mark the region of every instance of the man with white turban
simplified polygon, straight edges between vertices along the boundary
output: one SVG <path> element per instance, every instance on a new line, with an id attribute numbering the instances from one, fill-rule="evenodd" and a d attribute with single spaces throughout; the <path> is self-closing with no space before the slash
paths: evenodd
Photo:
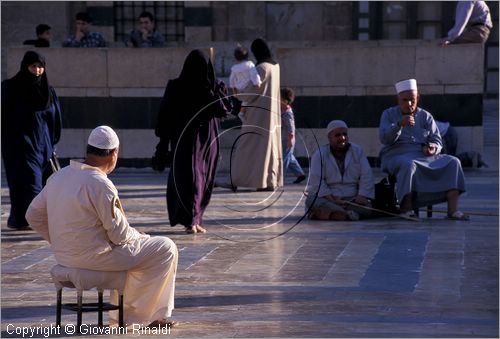
<path id="1" fill-rule="evenodd" d="M 442 147 L 442 140 L 437 126 L 431 114 L 418 106 L 419 97 L 416 79 L 407 79 L 395 84 L 398 100 L 398 105 L 385 110 L 382 114 L 379 129 L 379 137 L 383 147 L 380 153 L 381 164 L 382 170 L 396 177 L 396 196 L 400 204 L 401 212 L 407 216 L 413 216 L 413 209 L 418 207 L 446 201 L 448 202 L 448 218 L 466 221 L 469 217 L 457 209 L 459 195 L 465 191 L 465 181 L 463 171 L 459 159 L 450 155 L 440 154 Z"/>
<path id="2" fill-rule="evenodd" d="M 124 292 L 124 320 L 128 327 L 134 324 L 146 326 L 172 326 L 173 322 L 169 319 L 174 307 L 174 293 L 178 254 L 176 245 L 167 237 L 151 237 L 136 230 L 129 225 L 119 199 L 117 189 L 106 176 L 114 170 L 118 158 L 119 140 L 115 132 L 109 126 L 98 126 L 89 135 L 85 162 L 81 163 L 74 161 L 50 177 L 45 187 L 29 206 L 26 217 L 30 225 L 50 243 L 57 263 L 64 266 L 101 271 L 128 271 Z M 116 311 L 110 314 L 110 323 L 114 326 L 117 322 Z M 113 293 L 111 301 L 117 304 L 117 293 Z"/>
<path id="3" fill-rule="evenodd" d="M 310 165 L 309 180 L 307 187 L 306 209 L 310 211 L 311 218 L 323 220 L 358 220 L 371 214 L 371 201 L 374 197 L 374 185 L 372 171 L 362 147 L 349 142 L 348 133 L 348 128 L 345 122 L 341 120 L 332 120 L 327 127 L 327 132 L 329 143 L 320 147 L 312 156 Z"/>

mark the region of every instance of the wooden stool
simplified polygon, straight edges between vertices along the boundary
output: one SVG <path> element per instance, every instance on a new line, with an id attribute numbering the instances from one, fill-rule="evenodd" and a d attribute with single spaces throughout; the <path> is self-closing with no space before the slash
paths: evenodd
<path id="1" fill-rule="evenodd" d="M 390 183 L 394 188 L 397 183 L 396 176 L 394 175 L 389 174 L 388 177 L 389 184 Z M 427 214 L 427 218 L 432 218 L 433 206 L 434 205 L 430 204 L 426 206 L 427 210 L 426 209 Z M 419 217 L 419 209 L 418 207 L 414 209 L 414 212 L 417 217 Z M 399 202 L 400 204 L 402 203 L 400 202 Z"/>
<path id="2" fill-rule="evenodd" d="M 82 312 L 98 312 L 98 326 L 103 327 L 103 311 L 118 310 L 119 314 L 119 326 L 124 327 L 123 306 L 123 293 L 127 272 L 123 271 L 107 272 L 65 267 L 61 265 L 55 265 L 51 270 L 52 278 L 57 290 L 57 305 L 56 326 L 61 326 L 61 318 L 62 308 L 77 312 L 77 329 L 78 333 L 82 324 Z M 64 287 L 77 289 L 77 303 L 72 303 L 62 304 L 62 290 Z M 117 290 L 119 294 L 119 305 L 113 305 L 109 303 L 103 303 L 103 291 L 104 289 Z M 98 303 L 83 303 L 83 291 L 92 289 L 96 288 L 98 292 Z"/>

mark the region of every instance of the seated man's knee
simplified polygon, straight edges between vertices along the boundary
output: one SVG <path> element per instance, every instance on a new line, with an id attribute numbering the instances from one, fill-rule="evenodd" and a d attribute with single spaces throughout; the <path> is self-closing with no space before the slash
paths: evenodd
<path id="1" fill-rule="evenodd" d="M 399 167 L 398 174 L 402 174 L 403 173 L 407 174 L 414 173 L 416 169 L 416 165 L 414 161 L 412 160 L 408 161 L 402 161 Z"/>
<path id="2" fill-rule="evenodd" d="M 161 238 L 162 244 L 162 253 L 164 253 L 165 260 L 170 262 L 170 261 L 179 259 L 178 258 L 178 250 L 176 245 L 170 238 L 166 237 L 158 237 Z"/>

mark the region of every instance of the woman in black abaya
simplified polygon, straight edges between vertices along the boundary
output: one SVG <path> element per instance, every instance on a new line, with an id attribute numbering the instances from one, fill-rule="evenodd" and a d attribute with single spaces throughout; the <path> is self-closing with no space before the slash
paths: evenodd
<path id="1" fill-rule="evenodd" d="M 184 225 L 187 233 L 205 233 L 206 230 L 202 227 L 204 210 L 209 203 L 214 183 L 216 169 L 219 153 L 219 143 L 218 138 L 219 118 L 226 116 L 231 107 L 226 107 L 221 99 L 220 83 L 215 78 L 214 70 L 211 62 L 201 50 L 193 50 L 187 57 L 179 77 L 168 81 L 164 96 L 162 100 L 155 133 L 160 139 L 153 162 L 153 168 L 160 169 L 166 165 L 159 159 L 166 159 L 169 151 L 173 157 L 167 185 L 167 206 L 171 227 L 179 224 Z"/>
<path id="2" fill-rule="evenodd" d="M 28 224 L 25 218 L 26 210 L 33 199 L 41 190 L 47 178 L 52 172 L 49 160 L 51 159 L 55 144 L 59 141 L 61 130 L 61 113 L 58 98 L 53 88 L 49 85 L 45 69 L 45 59 L 39 53 L 32 51 L 27 51 L 22 60 L 20 70 L 15 76 L 2 82 L 2 105 L 1 150 L 9 189 L 11 208 L 7 224 L 8 228 L 19 229 L 27 228 Z"/>

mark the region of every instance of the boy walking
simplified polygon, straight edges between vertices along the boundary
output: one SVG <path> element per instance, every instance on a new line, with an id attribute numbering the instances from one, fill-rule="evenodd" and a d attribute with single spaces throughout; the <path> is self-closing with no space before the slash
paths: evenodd
<path id="1" fill-rule="evenodd" d="M 281 89 L 281 123 L 282 129 L 281 133 L 282 139 L 283 159 L 283 171 L 285 174 L 289 167 L 291 171 L 297 178 L 293 183 L 296 184 L 300 183 L 306 179 L 305 173 L 298 162 L 293 153 L 295 144 L 295 131 L 294 114 L 291 105 L 293 103 L 295 96 L 294 91 L 290 88 L 286 87 Z"/>

